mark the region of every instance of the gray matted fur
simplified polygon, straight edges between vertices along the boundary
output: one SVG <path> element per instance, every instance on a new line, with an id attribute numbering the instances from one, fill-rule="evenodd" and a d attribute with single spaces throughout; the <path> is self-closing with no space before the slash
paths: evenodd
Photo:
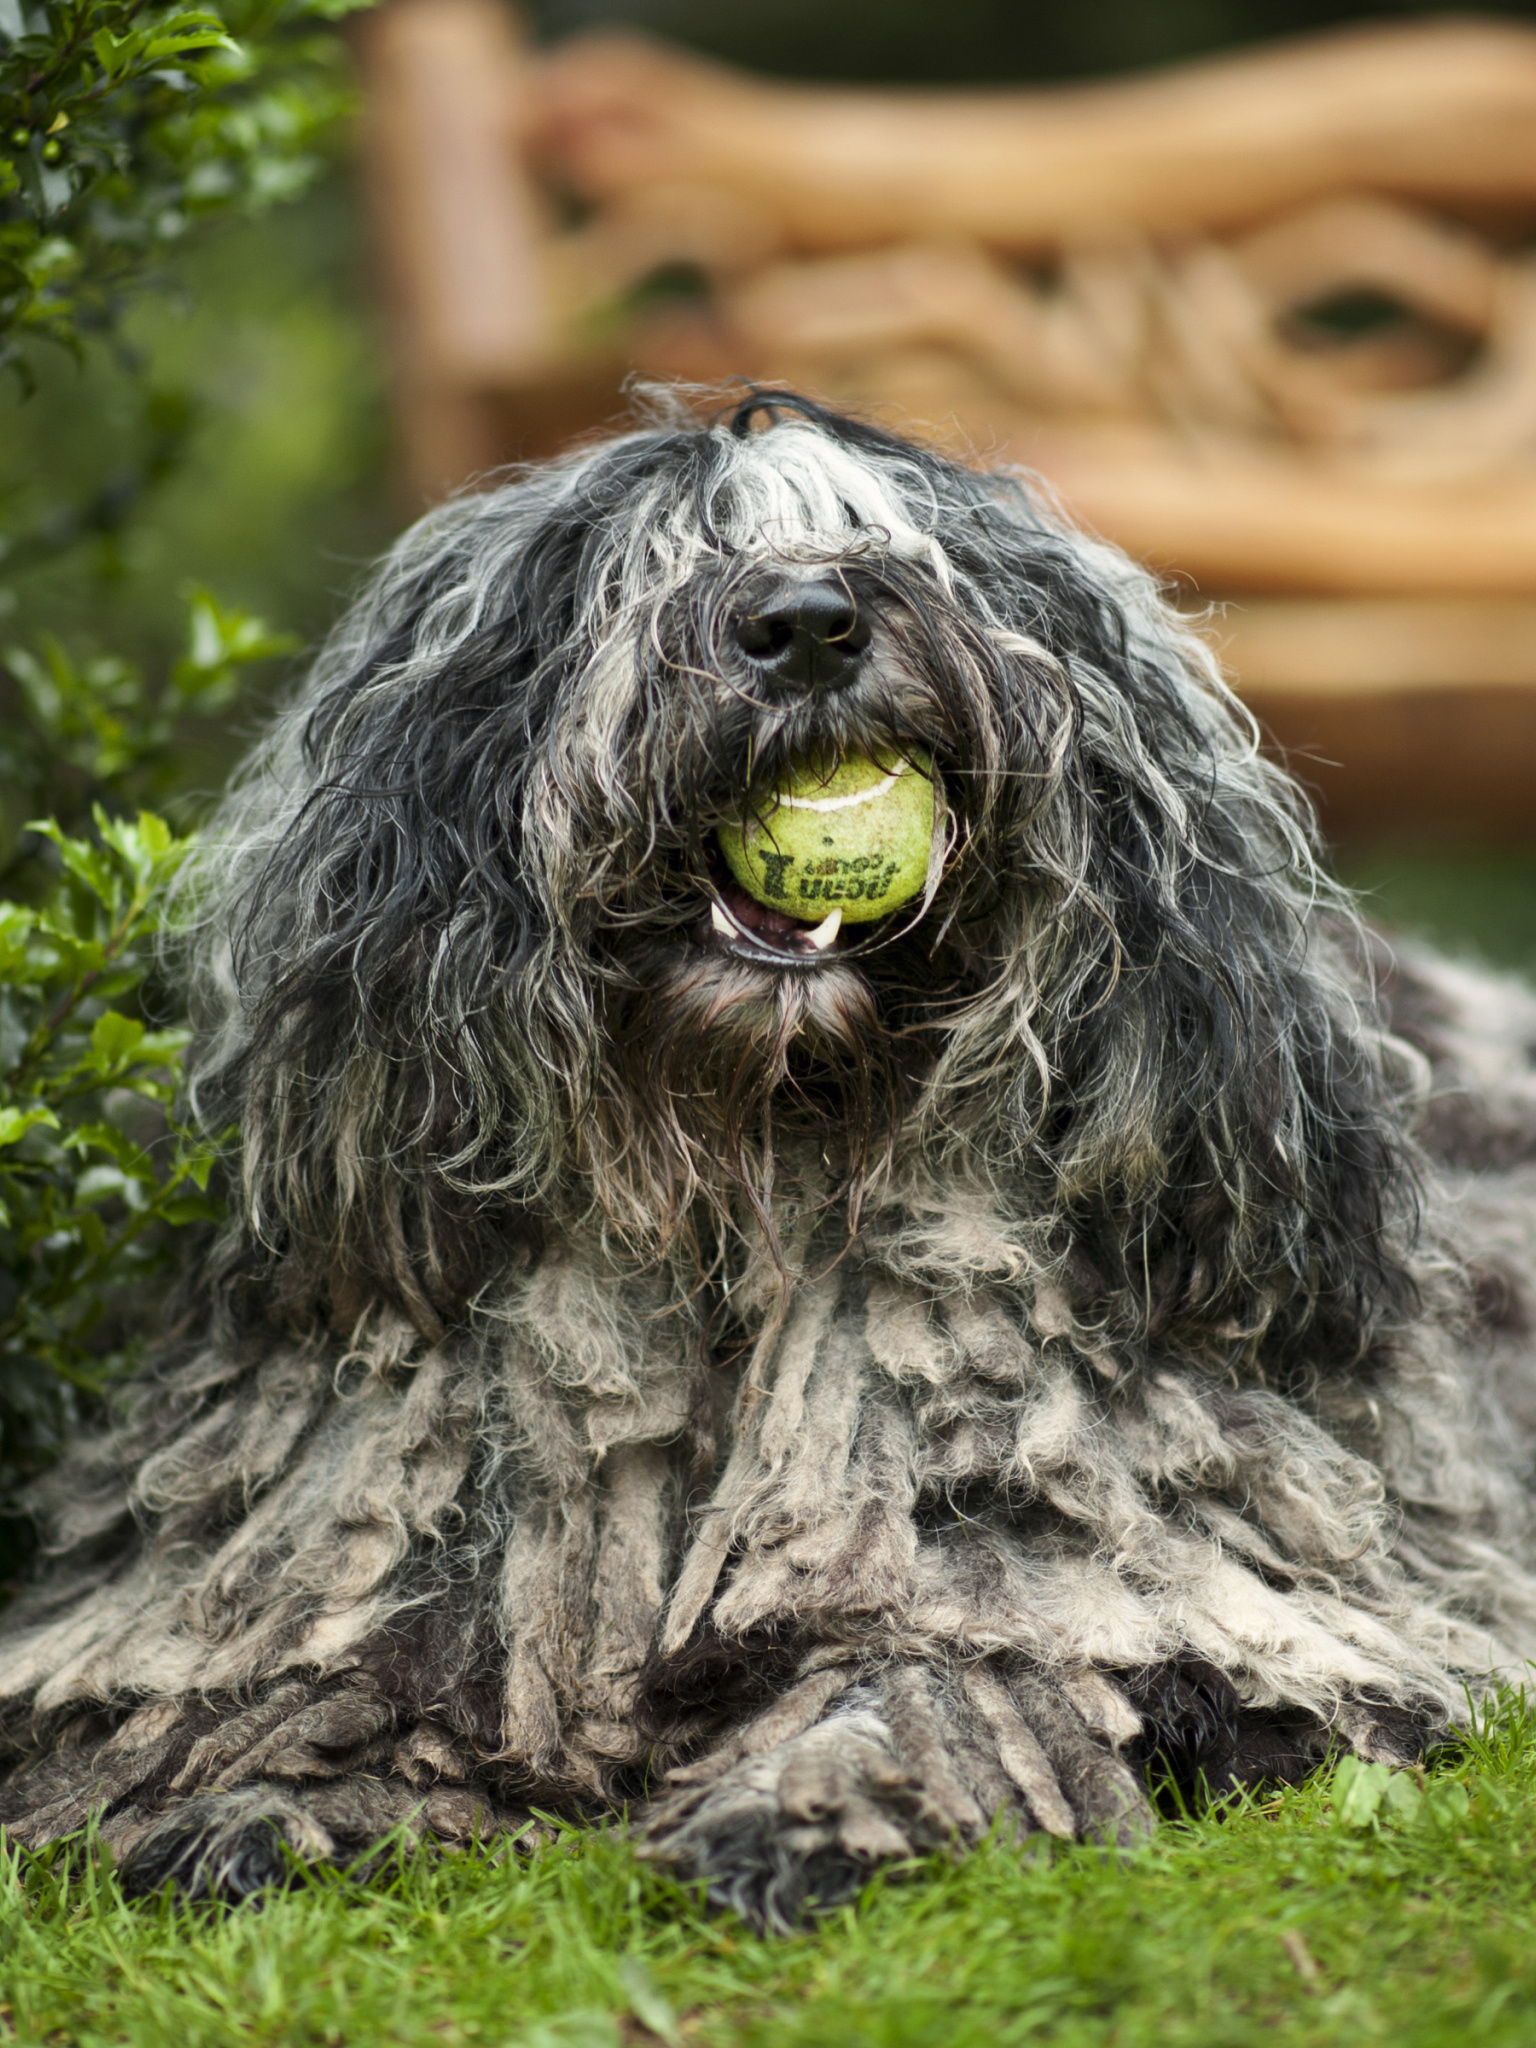
<path id="1" fill-rule="evenodd" d="M 993 1822 L 1129 1841 L 1149 1822 L 1147 1773 L 1218 1786 L 1302 1773 L 1334 1746 L 1403 1761 L 1454 1719 L 1466 1693 L 1536 1649 L 1526 1457 L 1536 1419 L 1530 1324 L 1536 1254 L 1536 1002 L 1522 989 L 1427 959 L 1379 957 L 1314 857 L 1307 807 L 1145 574 L 1064 526 L 1016 474 L 969 469 L 783 394 L 753 394 L 704 427 L 682 412 L 440 508 L 402 538 L 227 802 L 192 885 L 196 1104 L 213 1128 L 240 1124 L 236 1219 L 192 1283 L 175 1336 L 97 1440 L 42 1489 L 47 1561 L 3 1641 L 4 1820 L 33 1845 L 100 1817 L 133 1882 L 237 1894 L 281 1875 L 280 1841 L 315 1858 L 356 1852 L 397 1822 L 444 1841 L 635 1804 L 652 1851 L 769 1924 L 849 1891 L 876 1859 L 973 1839 Z M 923 899 L 821 947 L 728 882 L 712 836 L 802 754 L 888 748 L 931 757 L 945 800 Z"/>

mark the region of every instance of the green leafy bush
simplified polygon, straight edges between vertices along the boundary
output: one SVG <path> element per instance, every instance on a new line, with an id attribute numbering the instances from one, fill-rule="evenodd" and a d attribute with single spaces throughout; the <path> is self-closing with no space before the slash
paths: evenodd
<path id="1" fill-rule="evenodd" d="M 316 146 L 350 100 L 336 39 L 314 28 L 354 6 L 357 0 L 222 0 L 218 9 L 152 5 L 149 0 L 0 0 L 0 362 L 27 374 L 23 340 L 35 334 L 77 348 L 82 332 L 108 328 L 151 262 L 200 218 L 260 207 L 298 192 L 320 166 Z"/>
<path id="2" fill-rule="evenodd" d="M 57 817 L 24 823 L 10 868 L 30 900 L 0 901 L 0 1465 L 14 1481 L 51 1457 L 90 1401 L 136 1361 L 158 1291 L 152 1285 L 176 1256 L 175 1231 L 218 1214 L 208 1187 L 217 1147 L 177 1119 L 175 1102 L 185 1030 L 162 1027 L 154 1014 L 157 941 L 165 923 L 168 891 L 191 843 L 151 811 L 130 815 L 135 795 L 158 790 L 174 773 L 181 720 L 225 711 L 239 691 L 243 669 L 291 644 L 251 617 L 222 609 L 205 591 L 191 593 L 187 653 L 157 689 L 126 663 L 106 658 L 77 666 L 58 643 L 5 657 L 22 687 L 28 719 L 0 748 L 0 775 L 20 788 L 49 792 Z"/>
<path id="3" fill-rule="evenodd" d="M 84 828 L 102 803 L 119 812 L 160 800 L 174 792 L 184 720 L 225 716 L 236 702 L 247 666 L 292 651 L 297 644 L 292 635 L 272 632 L 261 619 L 222 606 L 211 593 L 195 587 L 187 593 L 188 631 L 185 652 L 157 688 L 134 665 L 113 654 L 78 661 L 55 636 L 44 636 L 36 648 L 7 648 L 4 663 L 16 685 L 20 715 L 0 737 L 0 783 L 23 793 L 27 808 Z M 12 847 L 12 863 L 26 860 L 25 820 L 4 818 L 3 844 Z"/>
<path id="4" fill-rule="evenodd" d="M 228 715 L 249 666 L 288 650 L 288 638 L 192 589 L 184 655 L 157 679 L 113 653 L 77 654 L 56 634 L 5 650 L 0 752 L 0 1138 L 0 1474 L 7 1484 L 46 1463 L 88 1406 L 139 1354 L 179 1232 L 217 1216 L 209 1182 L 218 1142 L 182 1123 L 176 1110 L 185 1031 L 167 1026 L 155 963 L 171 885 L 189 846 L 157 812 L 178 794 L 190 721 Z M 297 192 L 320 167 L 319 144 L 351 101 L 343 56 L 328 24 L 356 0 L 225 0 L 201 9 L 142 0 L 0 0 L 0 368 L 12 370 L 12 397 L 24 401 L 39 344 L 67 347 L 87 372 L 115 331 L 131 290 L 157 275 L 163 254 L 200 220 L 248 213 Z M 12 579 L 114 522 L 145 480 L 108 484 L 76 514 L 0 545 Z M 190 421 L 137 364 L 157 424 L 148 481 L 175 464 Z M 136 359 L 114 342 L 118 366 Z"/>
<path id="5" fill-rule="evenodd" d="M 214 1148 L 178 1123 L 171 1112 L 184 1030 L 148 1028 L 139 1008 L 168 885 L 187 850 L 159 818 L 114 819 L 97 807 L 93 839 L 72 837 L 50 823 L 38 828 L 59 853 L 64 877 L 40 907 L 0 902 L 0 1444 L 14 1469 L 33 1465 L 57 1446 L 77 1412 L 79 1394 L 94 1395 L 130 1362 L 136 1347 L 123 1308 L 170 1257 L 169 1230 L 216 1214 L 207 1192 Z"/>

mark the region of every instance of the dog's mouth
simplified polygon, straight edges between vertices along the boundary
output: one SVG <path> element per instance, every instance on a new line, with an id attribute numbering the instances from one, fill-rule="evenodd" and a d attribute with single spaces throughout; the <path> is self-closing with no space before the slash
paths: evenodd
<path id="1" fill-rule="evenodd" d="M 842 910 L 834 909 L 818 923 L 798 919 L 789 913 L 758 902 L 722 871 L 712 875 L 712 892 L 708 920 L 700 935 L 704 943 L 739 960 L 775 968 L 814 969 L 828 965 L 839 957 L 845 946 Z"/>
<path id="2" fill-rule="evenodd" d="M 927 913 L 928 895 L 912 872 L 912 841 L 892 835 L 888 798 L 905 777 L 904 790 L 894 799 L 898 829 L 914 795 L 920 807 L 925 799 L 932 823 L 924 825 L 924 859 L 932 864 L 931 832 L 940 828 L 943 811 L 935 819 L 931 752 L 923 746 L 885 742 L 871 751 L 848 747 L 796 756 L 770 801 L 797 815 L 789 852 L 772 837 L 773 854 L 743 852 L 743 827 L 732 825 L 710 835 L 707 913 L 699 918 L 694 937 L 702 948 L 760 968 L 802 971 L 852 963 L 910 928 Z M 765 899 L 786 897 L 785 875 L 797 863 L 798 896 L 835 898 L 805 904 L 807 915 L 796 915 L 799 904 Z M 882 806 L 875 829 L 837 835 L 847 816 L 867 821 L 867 804 Z M 814 845 L 804 840 L 804 816 L 813 813 Z M 765 887 L 751 888 L 743 863 Z"/>

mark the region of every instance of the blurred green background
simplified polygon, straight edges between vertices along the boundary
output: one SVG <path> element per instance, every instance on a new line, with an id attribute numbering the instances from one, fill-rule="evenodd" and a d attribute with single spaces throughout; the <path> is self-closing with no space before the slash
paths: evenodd
<path id="1" fill-rule="evenodd" d="M 139 494 L 121 531 L 91 535 L 34 567 L 12 558 L 0 639 L 20 642 L 51 628 L 82 653 L 111 648 L 153 665 L 165 662 L 181 636 L 179 588 L 195 581 L 314 642 L 365 565 L 410 513 L 392 482 L 384 349 L 371 293 L 366 229 L 346 149 L 306 199 L 187 248 L 170 278 L 133 313 L 126 337 L 164 396 L 146 415 L 141 385 L 104 346 L 81 365 L 39 353 L 37 394 L 18 406 L 6 400 L 0 479 L 6 526 L 50 540 L 71 508 L 96 496 L 110 530 L 118 501 Z M 1074 0 L 1072 7 L 988 0 L 622 0 L 541 0 L 533 24 L 545 37 L 622 22 L 738 63 L 799 77 L 996 84 L 1078 77 L 1167 61 L 1349 20 L 1446 12 L 1443 8 L 1330 6 L 1323 0 Z M 1340 863 L 1383 922 L 1425 932 L 1453 950 L 1536 971 L 1536 792 L 1530 852 L 1416 844 L 1341 848 Z M 213 791 L 260 718 L 259 689 L 229 731 L 201 737 L 191 781 Z M 146 489 L 135 481 L 180 437 L 182 457 Z M 265 693 L 284 687 L 284 673 L 267 675 Z"/>

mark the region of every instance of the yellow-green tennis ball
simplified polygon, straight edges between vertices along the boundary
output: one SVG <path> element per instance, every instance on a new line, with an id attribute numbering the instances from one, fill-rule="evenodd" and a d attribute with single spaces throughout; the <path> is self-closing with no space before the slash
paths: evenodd
<path id="1" fill-rule="evenodd" d="M 762 816 L 719 829 L 719 842 L 730 871 L 756 902 L 816 922 L 840 908 L 846 923 L 870 922 L 900 908 L 921 893 L 926 884 L 936 811 L 934 783 L 917 765 L 895 756 L 880 760 L 855 753 L 844 757 L 834 771 L 810 759 L 792 764 Z"/>

